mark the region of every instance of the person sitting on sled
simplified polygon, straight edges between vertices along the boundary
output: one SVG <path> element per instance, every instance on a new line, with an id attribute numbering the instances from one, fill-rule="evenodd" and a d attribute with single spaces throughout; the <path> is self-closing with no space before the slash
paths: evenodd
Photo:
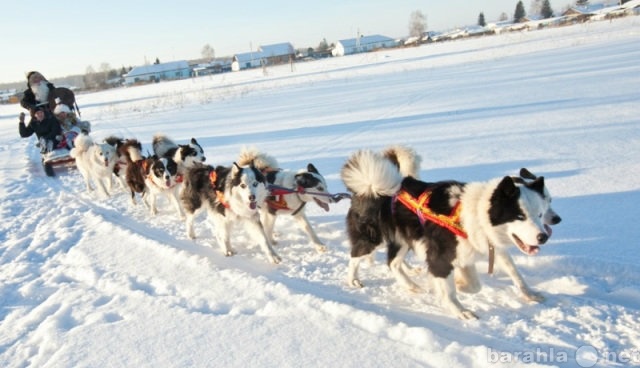
<path id="1" fill-rule="evenodd" d="M 55 116 L 59 122 L 63 131 L 79 130 L 81 133 L 87 134 L 91 132 L 90 122 L 81 120 L 80 120 L 67 104 L 61 103 L 60 99 L 56 98 L 56 106 L 53 112 Z"/>
<path id="2" fill-rule="evenodd" d="M 49 93 L 56 87 L 51 83 L 40 73 L 36 71 L 32 71 L 27 74 L 27 88 L 24 92 L 20 103 L 22 107 L 30 111 L 32 118 L 34 115 L 36 107 L 48 103 Z"/>
<path id="3" fill-rule="evenodd" d="M 48 153 L 59 147 L 63 141 L 62 129 L 57 119 L 51 115 L 46 113 L 42 106 L 38 106 L 34 108 L 34 116 L 27 125 L 25 122 L 25 114 L 20 112 L 19 119 L 19 133 L 22 138 L 26 138 L 31 136 L 35 133 L 38 139 L 40 145 L 41 153 Z"/>
<path id="4" fill-rule="evenodd" d="M 80 121 L 67 105 L 60 103 L 59 99 L 55 99 L 57 104 L 54 110 L 54 115 L 59 123 L 63 132 L 67 147 L 70 149 L 74 147 L 74 139 L 80 134 L 88 134 L 90 131 L 90 123 L 87 121 Z"/>

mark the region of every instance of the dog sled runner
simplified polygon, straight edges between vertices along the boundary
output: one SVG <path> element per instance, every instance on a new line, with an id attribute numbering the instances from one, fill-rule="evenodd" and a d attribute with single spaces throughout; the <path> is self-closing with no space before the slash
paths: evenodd
<path id="1" fill-rule="evenodd" d="M 75 159 L 70 155 L 70 151 L 66 148 L 58 148 L 46 153 L 42 153 L 41 156 L 42 165 L 46 175 L 50 177 L 54 177 L 55 173 L 54 168 L 60 167 L 64 167 L 75 166 Z"/>

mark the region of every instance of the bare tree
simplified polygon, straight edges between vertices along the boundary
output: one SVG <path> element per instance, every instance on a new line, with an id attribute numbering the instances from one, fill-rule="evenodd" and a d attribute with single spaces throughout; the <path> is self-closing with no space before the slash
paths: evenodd
<path id="1" fill-rule="evenodd" d="M 501 21 L 507 21 L 509 19 L 507 14 L 506 12 L 502 12 L 500 15 L 498 20 Z"/>
<path id="2" fill-rule="evenodd" d="M 426 18 L 424 14 L 419 10 L 417 10 L 412 12 L 410 16 L 409 27 L 409 35 L 412 37 L 421 37 L 424 33 L 427 26 L 426 22 Z"/>
<path id="3" fill-rule="evenodd" d="M 201 52 L 202 58 L 204 59 L 213 60 L 215 57 L 215 51 L 213 47 L 209 44 L 205 44 L 202 49 Z"/>

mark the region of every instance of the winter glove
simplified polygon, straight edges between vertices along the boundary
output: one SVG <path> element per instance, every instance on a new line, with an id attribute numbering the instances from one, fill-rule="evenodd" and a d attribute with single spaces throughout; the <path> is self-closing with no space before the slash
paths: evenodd
<path id="1" fill-rule="evenodd" d="M 20 123 L 24 123 L 25 115 L 24 111 L 23 113 L 22 111 L 19 116 L 19 121 Z"/>

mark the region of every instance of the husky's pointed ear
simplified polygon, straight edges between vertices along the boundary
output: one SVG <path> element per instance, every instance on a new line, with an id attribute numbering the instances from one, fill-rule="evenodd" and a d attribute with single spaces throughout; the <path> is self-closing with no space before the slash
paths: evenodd
<path id="1" fill-rule="evenodd" d="M 309 163 L 307 167 L 307 171 L 310 172 L 314 173 L 319 174 L 319 172 L 312 163 Z"/>
<path id="2" fill-rule="evenodd" d="M 508 198 L 513 198 L 519 196 L 520 190 L 515 184 L 513 178 L 509 176 L 505 176 L 502 180 L 498 185 L 497 190 L 502 193 Z"/>
<path id="3" fill-rule="evenodd" d="M 544 196 L 544 189 L 545 185 L 543 176 L 539 176 L 541 177 L 538 177 L 532 182 L 528 185 L 528 187 Z"/>
<path id="4" fill-rule="evenodd" d="M 241 170 L 242 168 L 235 162 L 233 162 L 232 171 L 234 173 L 235 173 Z"/>
<path id="5" fill-rule="evenodd" d="M 520 173 L 520 177 L 522 177 L 524 179 L 529 179 L 534 180 L 536 179 L 536 175 L 535 175 L 525 168 L 521 168 Z"/>

